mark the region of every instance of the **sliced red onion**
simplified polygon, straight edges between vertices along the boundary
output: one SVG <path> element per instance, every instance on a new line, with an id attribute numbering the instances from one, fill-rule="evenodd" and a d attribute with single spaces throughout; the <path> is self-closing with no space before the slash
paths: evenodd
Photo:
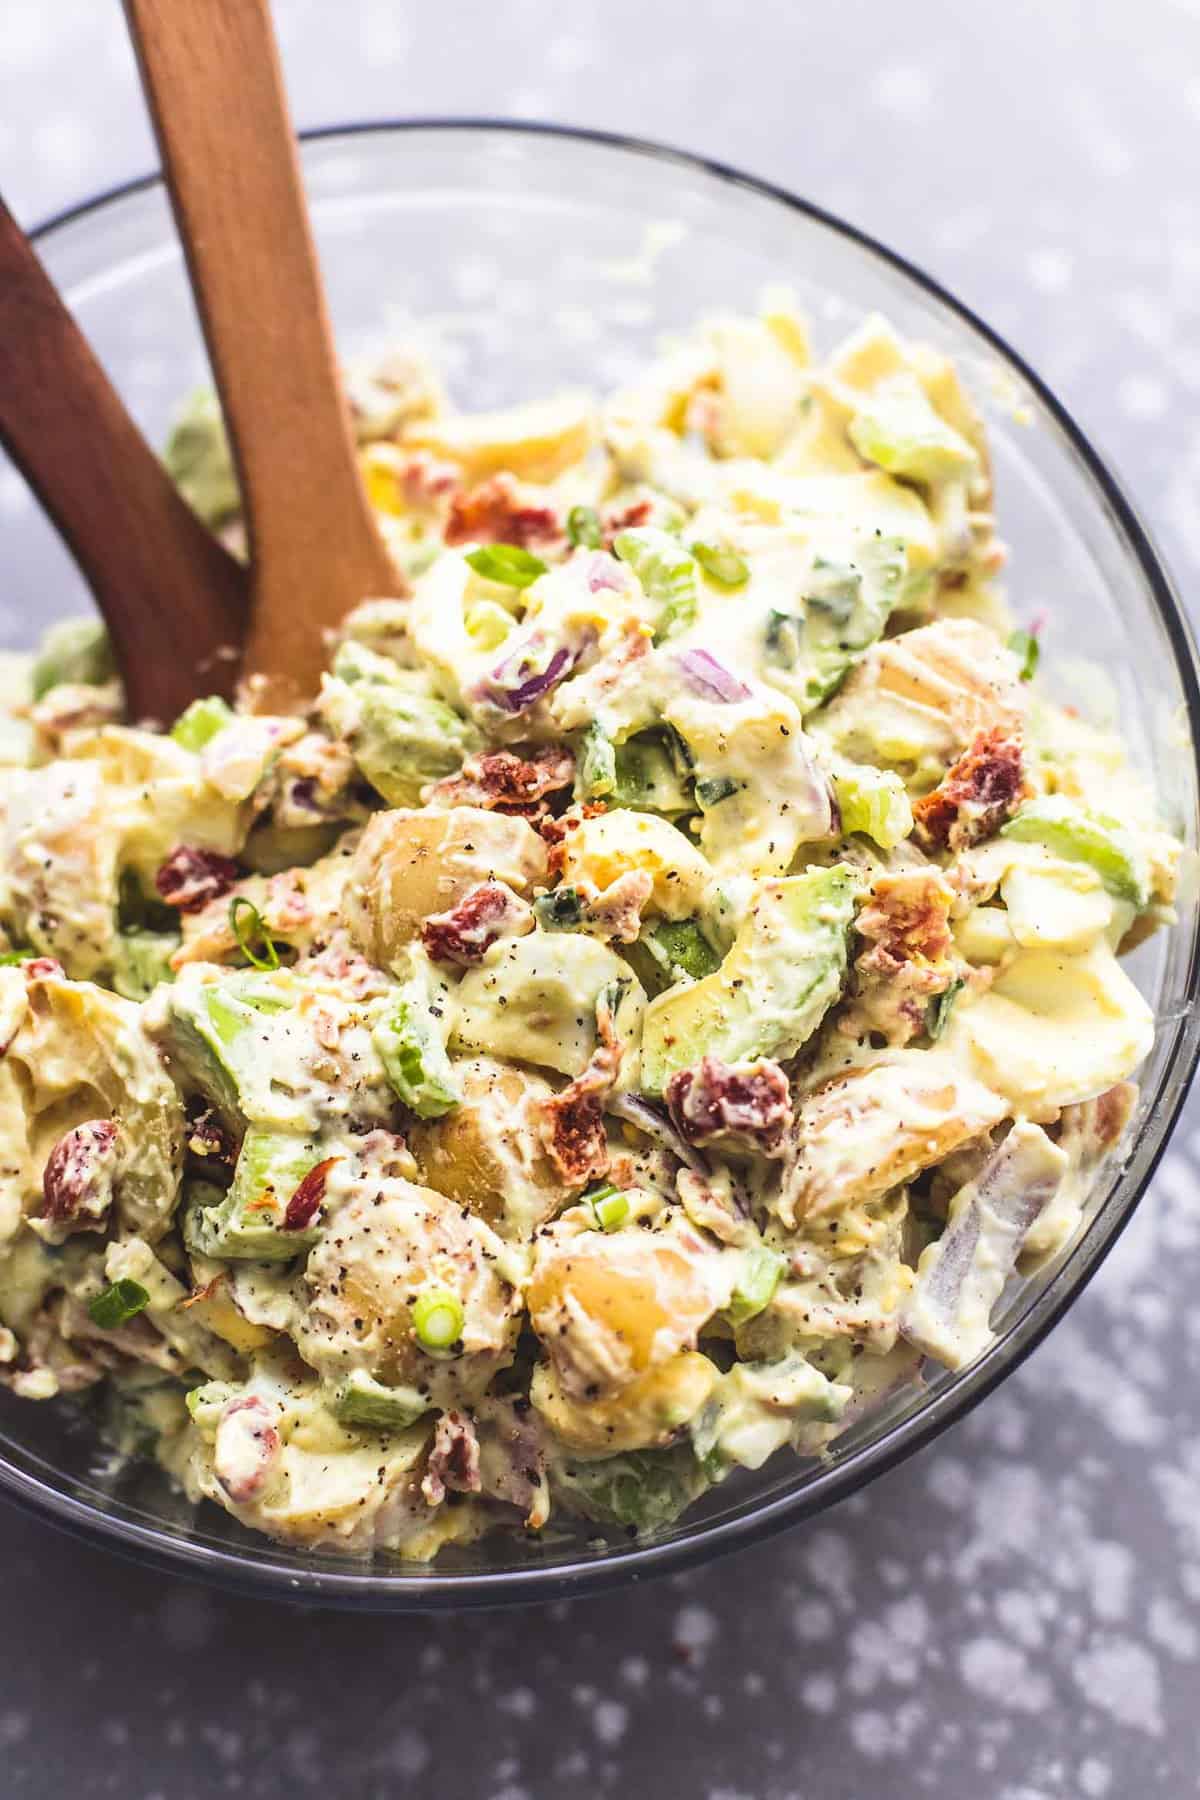
<path id="1" fill-rule="evenodd" d="M 901 1317 L 900 1330 L 909 1343 L 955 1370 L 964 1367 L 991 1342 L 990 1313 L 1014 1267 L 1029 1229 L 1055 1196 L 1068 1166 L 1068 1158 L 1037 1125 L 1019 1121 L 976 1176 L 951 1199 L 948 1223 L 940 1238 L 922 1254 L 916 1282 Z"/>
<path id="2" fill-rule="evenodd" d="M 689 690 L 700 698 L 720 703 L 731 704 L 750 698 L 751 690 L 705 649 L 695 648 L 677 654 L 674 660 Z"/>
<path id="3" fill-rule="evenodd" d="M 681 1135 L 665 1110 L 640 1097 L 625 1093 L 613 1096 L 606 1102 L 606 1111 L 632 1124 L 672 1153 L 700 1176 L 707 1178 L 711 1172 L 707 1159 Z"/>
<path id="4" fill-rule="evenodd" d="M 593 593 L 605 590 L 621 591 L 627 586 L 627 577 L 623 566 L 612 556 L 602 552 L 596 552 L 589 563 L 587 579 L 589 591 Z"/>
<path id="5" fill-rule="evenodd" d="M 580 653 L 563 644 L 554 650 L 542 667 L 538 666 L 549 647 L 543 634 L 534 633 L 508 655 L 478 684 L 469 697 L 483 701 L 508 714 L 517 715 L 527 710 L 569 674 Z"/>

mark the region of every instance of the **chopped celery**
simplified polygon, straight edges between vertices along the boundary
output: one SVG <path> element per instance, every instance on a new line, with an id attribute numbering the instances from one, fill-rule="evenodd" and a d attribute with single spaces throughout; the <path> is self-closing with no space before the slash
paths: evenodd
<path id="1" fill-rule="evenodd" d="M 45 633 L 31 672 L 32 699 L 39 700 L 53 687 L 64 684 L 100 685 L 112 679 L 116 671 L 111 645 L 105 627 L 97 618 L 82 618 L 64 621 L 53 626 Z"/>
<path id="2" fill-rule="evenodd" d="M 284 1220 L 289 1200 L 306 1176 L 322 1158 L 315 1140 L 289 1133 L 251 1129 L 244 1138 L 230 1189 L 223 1195 L 206 1184 L 198 1184 L 203 1191 L 184 1216 L 184 1239 L 190 1251 L 224 1260 L 286 1261 L 310 1249 L 320 1235 L 319 1227 L 311 1225 L 285 1230 Z"/>
<path id="3" fill-rule="evenodd" d="M 561 886 L 535 899 L 533 908 L 536 919 L 543 929 L 554 931 L 578 929 L 584 921 L 585 911 L 582 900 L 577 890 L 570 886 Z"/>
<path id="4" fill-rule="evenodd" d="M 170 735 L 175 742 L 190 751 L 199 752 L 235 719 L 235 714 L 220 696 L 209 696 L 195 700 L 176 720 Z"/>
<path id="5" fill-rule="evenodd" d="M 1090 864 L 1112 894 L 1141 908 L 1147 904 L 1149 882 L 1144 858 L 1133 836 L 1115 819 L 1088 811 L 1062 796 L 1047 796 L 1027 802 L 1001 830 L 1001 835 L 1018 841 L 1041 843 L 1058 856 Z"/>
<path id="6" fill-rule="evenodd" d="M 654 640 L 660 642 L 688 628 L 696 620 L 698 605 L 697 561 L 672 534 L 654 527 L 640 527 L 618 533 L 613 543 L 614 553 L 633 570 L 648 598 L 660 606 Z"/>
<path id="7" fill-rule="evenodd" d="M 337 1387 L 331 1407 L 339 1423 L 380 1430 L 406 1430 L 429 1410 L 429 1402 L 411 1387 L 389 1387 L 356 1369 Z"/>
<path id="8" fill-rule="evenodd" d="M 707 576 L 721 586 L 730 589 L 741 587 L 749 580 L 750 572 L 747 562 L 740 554 L 722 545 L 697 542 L 691 546 L 693 555 Z"/>
<path id="9" fill-rule="evenodd" d="M 836 773 L 833 781 L 844 835 L 863 833 L 883 849 L 891 849 L 908 837 L 913 829 L 913 816 L 910 802 L 901 777 L 895 772 L 864 765 Z"/>
<path id="10" fill-rule="evenodd" d="M 645 933 L 644 939 L 651 954 L 669 973 L 673 981 L 685 976 L 697 981 L 711 974 L 719 967 L 721 958 L 711 944 L 696 919 L 678 920 L 661 920 Z"/>
<path id="11" fill-rule="evenodd" d="M 761 1314 L 770 1302 L 787 1263 L 785 1255 L 761 1243 L 748 1249 L 743 1254 L 742 1267 L 725 1314 L 735 1329 Z"/>

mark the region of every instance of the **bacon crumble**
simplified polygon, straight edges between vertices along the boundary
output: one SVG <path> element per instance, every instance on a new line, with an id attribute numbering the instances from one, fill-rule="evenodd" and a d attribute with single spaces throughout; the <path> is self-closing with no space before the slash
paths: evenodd
<path id="1" fill-rule="evenodd" d="M 778 1064 L 768 1059 L 729 1065 L 713 1055 L 704 1055 L 696 1066 L 678 1071 L 668 1082 L 664 1095 L 672 1118 L 684 1137 L 699 1145 L 720 1138 L 742 1139 L 767 1156 L 778 1152 L 794 1118 L 788 1079 Z"/>
<path id="2" fill-rule="evenodd" d="M 951 765 L 939 786 L 913 804 L 917 838 L 928 848 L 961 851 L 991 836 L 1014 811 L 1025 792 L 1021 744 L 1002 726 L 977 733 L 967 750 Z"/>
<path id="3" fill-rule="evenodd" d="M 502 936 L 517 934 L 532 927 L 532 912 L 528 905 L 499 882 L 487 881 L 474 888 L 452 908 L 443 913 L 432 915 L 422 923 L 420 934 L 423 946 L 432 959 L 469 966 L 480 963 L 490 947 Z"/>
<path id="4" fill-rule="evenodd" d="M 218 853 L 182 844 L 175 849 L 158 870 L 154 881 L 160 899 L 184 913 L 197 912 L 213 901 L 229 893 L 240 877 L 234 860 Z"/>

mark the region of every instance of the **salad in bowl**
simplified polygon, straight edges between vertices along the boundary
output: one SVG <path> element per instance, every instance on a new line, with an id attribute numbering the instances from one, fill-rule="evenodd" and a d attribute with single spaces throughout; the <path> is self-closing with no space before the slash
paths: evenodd
<path id="1" fill-rule="evenodd" d="M 450 410 L 426 362 L 405 350 L 348 375 L 363 474 L 411 593 L 349 614 L 311 709 L 280 717 L 201 698 L 177 721 L 128 720 L 103 634 L 89 622 L 55 629 L 36 659 L 10 659 L 0 787 L 0 1381 L 31 1401 L 97 1391 L 111 1444 L 160 1463 L 188 1495 L 290 1546 L 422 1560 L 492 1530 L 661 1529 L 714 1485 L 777 1456 L 817 1458 L 877 1395 L 918 1378 L 926 1358 L 960 1371 L 985 1351 L 1001 1292 L 1069 1244 L 1102 1164 L 1120 1150 L 1155 1019 L 1120 959 L 1172 915 L 1180 847 L 1120 741 L 1041 692 L 1038 631 L 1008 613 L 983 421 L 951 361 L 872 316 L 822 358 L 786 296 L 754 316 L 711 319 L 608 400 L 568 391 L 493 414 Z M 199 395 L 173 432 L 167 461 L 188 499 L 237 546 L 238 489 L 215 401 Z"/>

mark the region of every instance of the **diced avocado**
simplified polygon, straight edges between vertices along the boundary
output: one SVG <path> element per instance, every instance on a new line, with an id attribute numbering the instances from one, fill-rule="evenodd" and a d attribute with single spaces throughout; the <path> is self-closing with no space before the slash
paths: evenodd
<path id="1" fill-rule="evenodd" d="M 585 732 L 579 755 L 577 788 L 581 798 L 604 797 L 610 805 L 674 816 L 690 810 L 692 803 L 686 776 L 681 774 L 674 750 L 659 732 L 643 732 L 615 745 L 595 723 Z"/>
<path id="2" fill-rule="evenodd" d="M 239 1125 L 244 1116 L 243 1091 L 251 1077 L 256 1057 L 261 1057 L 262 1047 L 254 1028 L 267 1016 L 288 1010 L 297 997 L 296 985 L 285 971 L 267 973 L 247 972 L 221 982 L 180 983 L 171 990 L 164 1031 L 167 1049 L 184 1086 L 197 1088 L 229 1122 Z"/>
<path id="3" fill-rule="evenodd" d="M 356 1369 L 336 1389 L 331 1408 L 336 1418 L 343 1424 L 381 1430 L 405 1430 L 429 1410 L 429 1402 L 411 1387 L 389 1387 Z"/>
<path id="4" fill-rule="evenodd" d="M 199 389 L 189 397 L 169 436 L 163 458 L 167 471 L 194 511 L 209 525 L 217 525 L 240 509 L 240 497 L 229 443 L 217 395 L 210 389 Z"/>
<path id="5" fill-rule="evenodd" d="M 174 976 L 169 959 L 180 943 L 180 935 L 143 930 L 136 930 L 120 934 L 114 944 L 112 985 L 116 992 L 126 998 L 137 1001 L 144 1001 L 159 983 L 172 981 Z"/>
<path id="6" fill-rule="evenodd" d="M 662 1450 L 641 1450 L 591 1461 L 565 1460 L 551 1471 L 551 1488 L 556 1499 L 569 1510 L 596 1521 L 634 1528 L 645 1533 L 669 1525 L 710 1485 L 688 1442 Z"/>
<path id="7" fill-rule="evenodd" d="M 348 641 L 340 647 L 334 665 L 334 688 L 341 681 L 351 690 L 353 723 L 349 731 L 350 748 L 361 773 L 391 807 L 418 804 L 422 787 L 455 771 L 480 741 L 474 727 L 445 703 L 420 689 L 409 672 L 357 642 Z M 326 703 L 335 697 L 326 693 Z"/>
<path id="8" fill-rule="evenodd" d="M 390 1084 L 402 1102 L 421 1119 L 439 1118 L 456 1106 L 461 1097 L 445 1048 L 444 1035 L 431 1009 L 427 985 L 418 976 L 406 983 L 387 1013 L 374 1025 L 372 1040 Z"/>
<path id="9" fill-rule="evenodd" d="M 53 687 L 64 684 L 101 685 L 113 679 L 117 671 L 106 627 L 96 618 L 81 618 L 64 621 L 51 627 L 45 634 L 34 662 L 31 677 L 32 698 L 37 702 Z"/>
<path id="10" fill-rule="evenodd" d="M 615 554 L 633 570 L 647 597 L 659 607 L 655 630 L 655 642 L 661 642 L 688 628 L 696 619 L 698 607 L 698 564 L 676 536 L 657 527 L 645 526 L 619 532 L 612 543 Z"/>
<path id="11" fill-rule="evenodd" d="M 196 700 L 181 714 L 172 727 L 170 735 L 174 741 L 185 749 L 198 753 L 218 734 L 234 721 L 235 715 L 225 701 L 218 696 L 208 696 Z"/>
<path id="12" fill-rule="evenodd" d="M 830 560 L 816 556 L 796 613 L 770 610 L 764 624 L 764 661 L 769 679 L 806 712 L 830 699 L 856 660 L 881 636 L 890 615 L 902 598 L 907 572 L 907 555 L 900 540 L 862 536 L 846 559 Z"/>
<path id="13" fill-rule="evenodd" d="M 293 1134 L 250 1130 L 243 1141 L 231 1187 L 225 1195 L 205 1184 L 197 1184 L 205 1191 L 185 1212 L 183 1230 L 186 1247 L 192 1252 L 224 1260 L 287 1261 L 310 1249 L 321 1233 L 317 1225 L 284 1230 L 284 1218 L 289 1200 L 311 1169 L 323 1158 L 315 1140 Z"/>
<path id="14" fill-rule="evenodd" d="M 1110 892 L 1140 908 L 1146 906 L 1149 894 L 1149 878 L 1145 860 L 1133 836 L 1116 820 L 1084 809 L 1063 796 L 1052 795 L 1028 801 L 1002 829 L 1001 835 L 1020 841 L 1040 843 L 1062 858 L 1086 862 L 1096 871 Z"/>
<path id="15" fill-rule="evenodd" d="M 835 790 L 843 834 L 863 833 L 883 849 L 892 849 L 912 833 L 913 826 L 912 808 L 901 777 L 893 771 L 876 769 L 868 764 L 835 772 Z"/>
<path id="16" fill-rule="evenodd" d="M 764 882 L 720 968 L 702 980 L 661 994 L 647 1009 L 643 1026 L 641 1080 L 646 1093 L 661 1093 L 670 1077 L 709 1053 L 726 1062 L 767 1057 L 784 1060 L 801 1049 L 841 991 L 847 964 L 847 937 L 860 887 L 859 873 L 845 863 L 828 868 L 815 868 L 802 875 Z"/>
<path id="17" fill-rule="evenodd" d="M 892 475 L 924 483 L 964 477 L 974 473 L 979 459 L 969 442 L 935 410 L 915 374 L 903 370 L 882 381 L 869 392 L 848 425 L 849 438 L 860 455 Z"/>

